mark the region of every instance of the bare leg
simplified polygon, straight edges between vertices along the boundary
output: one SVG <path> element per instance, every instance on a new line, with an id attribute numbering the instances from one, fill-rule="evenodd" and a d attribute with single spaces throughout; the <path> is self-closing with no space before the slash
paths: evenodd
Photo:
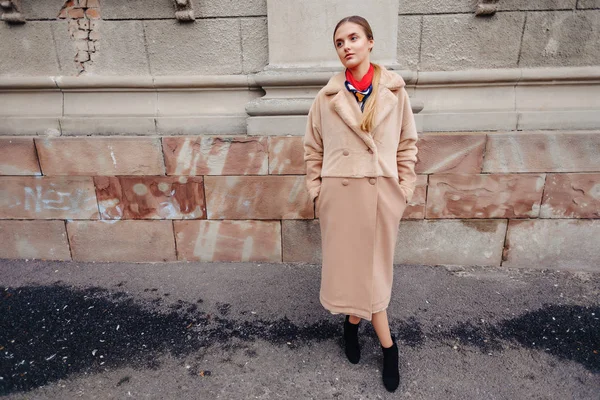
<path id="1" fill-rule="evenodd" d="M 393 344 L 389 327 L 389 324 L 386 310 L 384 310 L 379 312 L 372 315 L 372 324 L 375 330 L 381 344 L 385 348 L 390 348 Z"/>

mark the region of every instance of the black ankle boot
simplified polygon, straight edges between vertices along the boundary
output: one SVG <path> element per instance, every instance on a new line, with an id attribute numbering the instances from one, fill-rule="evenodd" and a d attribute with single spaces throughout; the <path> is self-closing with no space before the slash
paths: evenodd
<path id="1" fill-rule="evenodd" d="M 352 324 L 349 320 L 349 316 L 346 317 L 344 324 L 344 331 L 345 353 L 348 359 L 351 363 L 356 364 L 360 361 L 360 347 L 358 341 L 358 331 L 360 320 L 358 324 Z"/>
<path id="2" fill-rule="evenodd" d="M 394 392 L 399 385 L 400 376 L 399 378 L 398 351 L 398 348 L 395 337 L 392 336 L 393 345 L 387 349 L 382 346 L 383 356 L 383 368 L 382 377 L 385 388 L 390 392 Z"/>

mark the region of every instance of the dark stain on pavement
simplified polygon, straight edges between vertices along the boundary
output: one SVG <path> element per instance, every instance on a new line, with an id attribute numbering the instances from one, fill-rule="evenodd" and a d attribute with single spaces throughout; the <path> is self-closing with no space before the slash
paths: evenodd
<path id="1" fill-rule="evenodd" d="M 210 309 L 202 309 L 206 303 L 190 303 L 179 301 L 172 306 L 158 309 L 156 303 L 150 300 L 134 300 L 132 296 L 123 292 L 113 292 L 100 288 L 77 288 L 55 283 L 51 286 L 28 286 L 16 288 L 4 288 L 0 293 L 0 395 L 26 391 L 80 373 L 90 374 L 126 366 L 137 368 L 158 368 L 158 357 L 165 354 L 181 357 L 215 344 L 227 345 L 234 338 L 244 341 L 259 339 L 275 344 L 291 343 L 293 347 L 310 342 L 337 339 L 341 336 L 341 324 L 325 320 L 310 325 L 298 326 L 285 317 L 270 321 L 257 318 L 251 322 L 224 318 L 230 313 L 230 304 L 217 304 L 217 315 Z M 501 349 L 504 342 L 548 352 L 559 358 L 577 361 L 593 372 L 600 372 L 600 307 L 546 305 L 542 308 L 499 323 L 459 323 L 449 329 L 425 333 L 416 317 L 405 321 L 392 320 L 392 329 L 404 345 L 416 347 L 425 345 L 426 340 L 453 342 L 487 351 Z M 248 358 L 257 356 L 248 352 Z"/>
<path id="2" fill-rule="evenodd" d="M 285 317 L 277 320 L 236 321 L 198 311 L 190 304 L 178 310 L 157 311 L 153 309 L 152 302 L 133 301 L 131 296 L 122 292 L 113 293 L 101 288 L 78 289 L 62 285 L 47 286 L 32 286 L 3 289 L 0 295 L 0 395 L 29 390 L 66 377 L 75 373 L 93 373 L 125 366 L 137 368 L 156 368 L 158 356 L 169 353 L 176 357 L 187 355 L 204 347 L 219 343 L 225 343 L 231 339 L 254 340 L 258 338 L 277 344 L 326 340 L 339 336 L 339 326 L 326 321 L 304 326 L 297 326 Z"/>

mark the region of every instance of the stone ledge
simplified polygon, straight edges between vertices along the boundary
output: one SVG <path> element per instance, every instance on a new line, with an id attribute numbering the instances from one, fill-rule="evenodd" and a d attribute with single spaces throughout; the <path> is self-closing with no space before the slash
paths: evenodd
<path id="1" fill-rule="evenodd" d="M 139 89 L 208 88 L 256 88 L 260 87 L 321 86 L 325 85 L 330 77 L 342 70 L 338 69 L 331 71 L 304 69 L 276 69 L 248 75 L 195 75 L 185 76 L 177 75 L 171 76 L 167 75 L 97 76 L 58 76 L 0 77 L 0 90 L 63 89 L 92 89 L 135 88 Z M 480 69 L 456 71 L 415 71 L 407 70 L 393 71 L 400 75 L 408 85 L 439 85 L 495 83 L 518 84 L 547 82 L 554 84 L 558 82 L 600 82 L 600 66 L 583 67 L 521 68 Z"/>

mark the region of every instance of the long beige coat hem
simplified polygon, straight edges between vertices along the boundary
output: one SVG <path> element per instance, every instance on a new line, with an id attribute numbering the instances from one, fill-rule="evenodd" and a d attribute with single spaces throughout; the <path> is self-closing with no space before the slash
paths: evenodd
<path id="1" fill-rule="evenodd" d="M 386 310 L 388 308 L 391 298 L 391 296 L 375 305 L 372 307 L 372 311 L 362 310 L 355 307 L 341 306 L 334 305 L 326 300 L 320 295 L 320 301 L 323 307 L 329 311 L 333 314 L 337 314 L 352 315 L 370 321 L 372 320 L 372 315 L 379 312 Z"/>

